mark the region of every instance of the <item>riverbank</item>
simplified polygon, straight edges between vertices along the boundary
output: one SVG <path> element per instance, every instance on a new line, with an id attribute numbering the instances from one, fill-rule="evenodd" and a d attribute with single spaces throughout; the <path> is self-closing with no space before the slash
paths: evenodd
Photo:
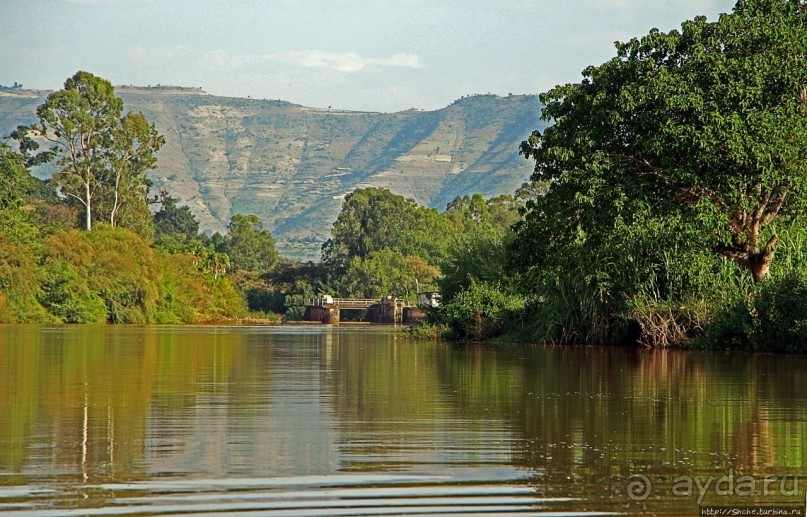
<path id="1" fill-rule="evenodd" d="M 635 299 L 632 310 L 606 319 L 608 327 L 604 329 L 589 329 L 589 335 L 606 337 L 585 341 L 579 319 L 564 323 L 559 320 L 546 322 L 546 307 L 539 304 L 524 304 L 517 310 L 506 310 L 483 304 L 469 307 L 463 312 L 458 311 L 455 300 L 430 313 L 428 320 L 403 330 L 412 338 L 438 338 L 461 341 L 507 343 L 576 344 L 601 343 L 607 345 L 712 350 L 735 350 L 790 353 L 807 353 L 807 275 L 801 268 L 768 280 L 745 291 L 725 292 L 722 299 L 690 299 L 687 303 L 675 304 Z"/>

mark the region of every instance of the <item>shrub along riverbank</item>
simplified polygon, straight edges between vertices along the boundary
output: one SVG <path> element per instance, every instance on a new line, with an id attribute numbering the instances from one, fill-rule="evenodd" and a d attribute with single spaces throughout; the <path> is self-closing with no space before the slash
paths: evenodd
<path id="1" fill-rule="evenodd" d="M 126 229 L 100 225 L 92 231 L 62 230 L 47 234 L 38 240 L 33 233 L 23 242 L 15 241 L 6 233 L 0 233 L 0 322 L 43 323 L 160 323 L 201 322 L 242 317 L 246 314 L 246 305 L 228 278 L 215 278 L 199 270 L 197 257 L 186 253 L 169 253 L 152 247 L 140 236 Z"/>

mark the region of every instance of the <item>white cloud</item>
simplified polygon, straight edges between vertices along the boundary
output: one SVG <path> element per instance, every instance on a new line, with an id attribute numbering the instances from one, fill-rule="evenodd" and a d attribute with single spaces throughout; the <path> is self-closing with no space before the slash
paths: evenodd
<path id="1" fill-rule="evenodd" d="M 203 69 L 240 70 L 250 68 L 266 62 L 284 63 L 299 67 L 330 70 L 348 74 L 376 68 L 391 67 L 418 69 L 424 66 L 420 57 L 416 54 L 398 53 L 383 57 L 365 57 L 353 52 L 338 53 L 319 50 L 312 50 L 272 53 L 233 54 L 222 50 L 200 52 L 187 46 L 155 47 L 133 46 L 127 50 L 128 59 L 137 63 L 194 63 Z"/>
<path id="2" fill-rule="evenodd" d="M 308 68 L 317 68 L 328 69 L 346 73 L 353 73 L 368 69 L 382 67 L 423 68 L 423 64 L 419 56 L 414 54 L 399 53 L 384 57 L 364 57 L 353 52 L 337 53 L 318 50 L 301 51 L 267 54 L 269 60 L 289 63 Z"/>

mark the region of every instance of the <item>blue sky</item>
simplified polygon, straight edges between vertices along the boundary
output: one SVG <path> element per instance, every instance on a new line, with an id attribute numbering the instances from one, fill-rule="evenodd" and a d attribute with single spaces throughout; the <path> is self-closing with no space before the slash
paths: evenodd
<path id="1" fill-rule="evenodd" d="M 82 68 L 117 84 L 198 86 L 215 95 L 289 100 L 306 106 L 375 111 L 397 111 L 411 108 L 438 109 L 465 95 L 480 93 L 540 93 L 557 84 L 578 81 L 585 66 L 601 63 L 614 55 L 613 42 L 648 33 L 654 27 L 665 31 L 679 27 L 681 22 L 702 14 L 712 20 L 733 7 L 734 0 L 445 0 L 214 0 L 0 0 L 0 84 L 22 83 L 27 88 L 58 89 L 67 77 Z"/>

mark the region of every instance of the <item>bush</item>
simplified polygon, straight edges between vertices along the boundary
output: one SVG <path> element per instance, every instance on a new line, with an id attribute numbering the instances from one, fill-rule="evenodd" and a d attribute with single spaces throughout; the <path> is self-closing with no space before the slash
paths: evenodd
<path id="1" fill-rule="evenodd" d="M 306 295 L 298 294 L 285 295 L 284 301 L 286 308 L 284 315 L 284 320 L 291 321 L 299 321 L 303 320 L 305 314 L 307 299 Z"/>
<path id="2" fill-rule="evenodd" d="M 771 277 L 757 285 L 750 284 L 748 279 L 733 283 L 726 278 L 722 283 L 724 287 L 722 296 L 716 300 L 713 319 L 706 329 L 706 336 L 694 344 L 710 348 L 792 352 L 807 352 L 807 252 L 807 233 L 803 229 L 803 223 L 779 231 L 780 238 L 776 258 L 771 270 Z"/>
<path id="3" fill-rule="evenodd" d="M 246 312 L 242 298 L 227 278 L 213 279 L 199 268 L 198 258 L 189 253 L 170 254 L 164 251 L 155 252 L 143 238 L 128 230 L 98 224 L 92 232 L 73 230 L 57 233 L 47 237 L 43 247 L 45 251 L 44 263 L 41 270 L 42 288 L 40 299 L 45 307 L 62 321 L 72 323 L 87 323 L 107 320 L 113 323 L 154 323 L 171 324 L 241 317 Z"/>
<path id="4" fill-rule="evenodd" d="M 674 346 L 682 346 L 694 337 L 701 336 L 710 313 L 709 305 L 704 299 L 694 298 L 679 302 L 650 300 L 637 298 L 630 313 L 631 319 L 635 324 L 635 329 L 631 336 L 637 343 L 648 347 L 663 348 Z"/>
<path id="5" fill-rule="evenodd" d="M 768 281 L 761 288 L 754 304 L 755 316 L 752 341 L 755 349 L 759 350 L 792 352 L 794 351 L 807 352 L 807 271 L 795 272 Z"/>
<path id="6" fill-rule="evenodd" d="M 37 294 L 39 283 L 34 255 L 30 247 L 23 244 L 15 243 L 13 237 L 6 234 L 0 233 L 0 322 L 39 323 L 55 322 L 55 318 L 47 313 L 37 299 Z"/>
<path id="7" fill-rule="evenodd" d="M 159 251 L 156 256 L 159 278 L 158 289 L 159 295 L 155 317 L 155 322 L 161 324 L 195 323 L 203 319 L 200 312 L 210 300 L 209 287 L 205 285 L 202 274 L 197 265 L 197 258 L 190 254 L 182 253 L 175 254 Z"/>
<path id="8" fill-rule="evenodd" d="M 807 273 L 792 272 L 764 282 L 746 296 L 738 296 L 721 306 L 715 313 L 714 319 L 708 327 L 705 338 L 696 343 L 707 348 L 789 352 L 807 352 L 807 306 L 804 302 L 807 298 Z"/>
<path id="9" fill-rule="evenodd" d="M 105 323 L 107 317 L 105 303 L 97 293 L 91 292 L 87 284 L 87 279 L 77 274 L 70 264 L 63 260 L 58 260 L 43 267 L 40 272 L 41 282 L 41 288 L 38 294 L 39 301 L 49 312 L 65 323 Z"/>
<path id="10" fill-rule="evenodd" d="M 247 308 L 241 295 L 233 284 L 226 278 L 219 278 L 214 280 L 211 286 L 211 303 L 206 308 L 206 320 L 226 319 L 237 318 L 245 316 L 247 312 Z"/>
<path id="11" fill-rule="evenodd" d="M 619 312 L 612 305 L 616 302 L 609 293 L 607 279 L 603 274 L 590 275 L 579 268 L 570 268 L 555 275 L 545 272 L 534 282 L 530 305 L 530 318 L 531 338 L 540 342 L 557 342 L 566 344 L 607 343 L 612 329 L 612 315 Z"/>
<path id="12" fill-rule="evenodd" d="M 154 322 L 163 324 L 191 323 L 223 319 L 239 318 L 247 312 L 243 301 L 227 278 L 213 279 L 199 270 L 198 258 L 189 253 L 172 254 L 167 252 L 158 252 L 156 258 L 159 279 L 158 286 L 159 295 Z"/>
<path id="13" fill-rule="evenodd" d="M 81 278 L 86 278 L 89 290 L 102 299 L 106 307 L 106 320 L 115 323 L 148 323 L 154 320 L 158 292 L 156 284 L 157 276 L 154 252 L 143 238 L 128 230 L 99 223 L 92 232 L 74 230 L 53 234 L 44 240 L 45 265 L 61 262 L 69 264 L 72 271 Z"/>
<path id="14" fill-rule="evenodd" d="M 449 330 L 445 325 L 438 323 L 434 323 L 427 321 L 421 321 L 417 323 L 403 328 L 400 332 L 409 337 L 419 339 L 435 339 L 448 336 Z"/>
<path id="15" fill-rule="evenodd" d="M 465 340 L 485 340 L 503 334 L 507 327 L 507 323 L 513 319 L 515 314 L 523 310 L 524 302 L 520 297 L 507 293 L 497 284 L 492 284 L 472 282 L 470 286 L 459 293 L 449 302 L 439 309 L 438 317 L 449 328 L 452 335 Z"/>

